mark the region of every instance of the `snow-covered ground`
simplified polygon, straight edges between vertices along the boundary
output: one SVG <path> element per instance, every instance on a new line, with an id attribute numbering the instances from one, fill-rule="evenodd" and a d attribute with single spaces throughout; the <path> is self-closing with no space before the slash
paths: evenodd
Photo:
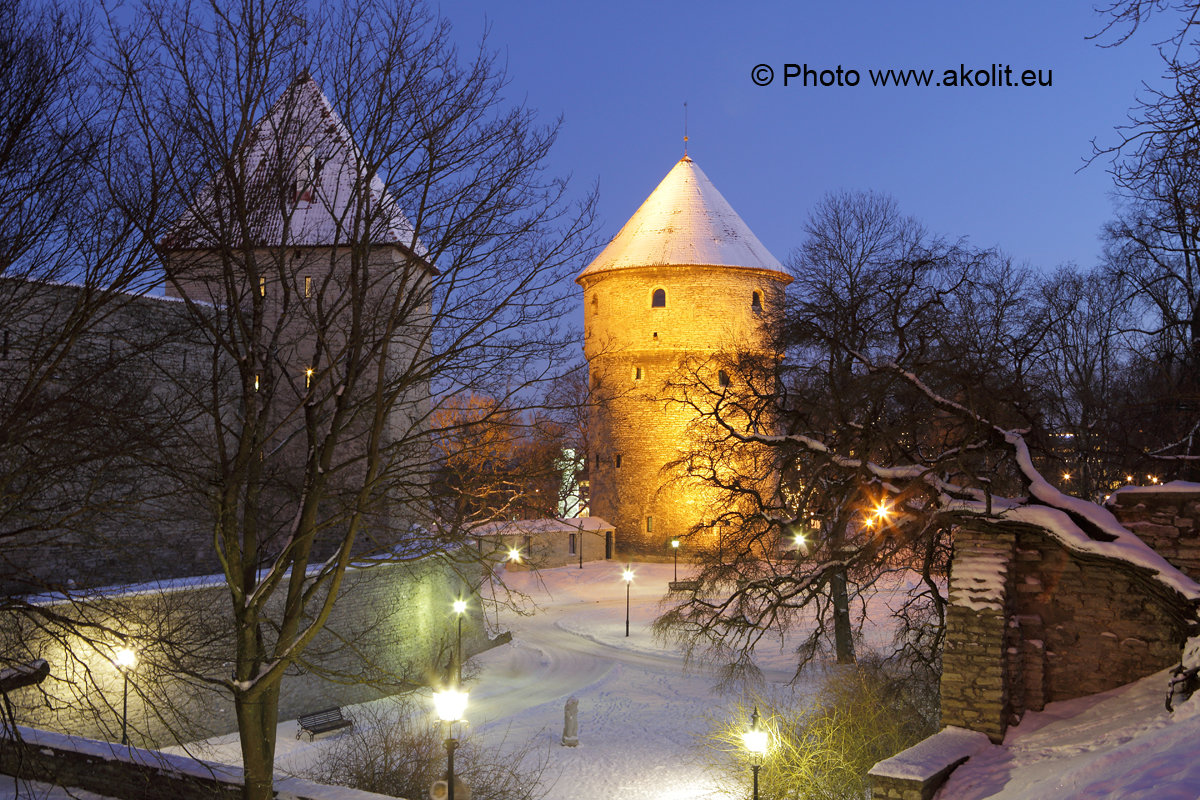
<path id="1" fill-rule="evenodd" d="M 1164 699 L 1169 673 L 1162 672 L 1100 695 L 1049 704 L 1044 711 L 1026 714 L 1020 725 L 1009 731 L 1003 744 L 982 751 L 956 770 L 937 796 L 938 800 L 982 800 L 988 798 L 1015 800 L 1196 800 L 1200 797 L 1200 695 L 1178 707 L 1173 715 L 1165 711 Z"/>
<path id="2" fill-rule="evenodd" d="M 546 800 L 626 800 L 632 796 L 649 800 L 703 800 L 714 796 L 714 784 L 698 760 L 699 738 L 741 698 L 714 692 L 715 676 L 701 667 L 686 668 L 680 652 L 654 641 L 649 628 L 674 572 L 672 564 L 634 564 L 635 578 L 631 587 L 631 625 L 628 639 L 625 635 L 625 585 L 621 578 L 623 563 L 593 562 L 583 566 L 506 574 L 505 583 L 537 604 L 531 615 L 502 611 L 496 629 L 513 631 L 513 642 L 472 658 L 468 671 L 477 673 L 471 683 L 466 734 L 511 745 L 532 740 L 549 756 L 548 780 L 555 781 Z M 794 672 L 795 656 L 787 642 L 774 641 L 773 646 L 761 645 L 756 656 L 773 693 L 791 693 L 798 701 L 815 688 L 811 682 L 786 687 Z M 301 774 L 333 740 L 328 737 L 311 742 L 296 740 L 294 721 L 280 724 L 276 765 L 282 773 Z M 211 760 L 237 764 L 239 756 L 235 737 L 229 736 L 188 748 L 192 754 Z M 572 695 L 579 699 L 579 747 L 561 747 L 565 703 Z M 867 645 L 884 645 L 890 634 L 886 624 L 868 630 Z M 875 618 L 884 621 L 890 616 L 883 596 Z"/>
<path id="3" fill-rule="evenodd" d="M 511 745 L 533 740 L 548 757 L 549 800 L 626 800 L 704 800 L 716 797 L 714 781 L 701 766 L 699 737 L 716 721 L 727 717 L 738 696 L 714 691 L 714 675 L 700 668 L 685 669 L 681 654 L 654 641 L 648 629 L 672 576 L 671 564 L 634 564 L 630 637 L 625 637 L 625 586 L 619 577 L 623 565 L 599 562 L 572 568 L 506 575 L 507 583 L 537 604 L 531 615 L 502 612 L 497 629 L 513 631 L 513 642 L 471 659 L 471 697 L 462 734 Z M 1165 672 L 1109 693 L 1050 705 L 1044 712 L 1028 714 L 1001 746 L 987 748 L 954 773 L 938 797 L 942 800 L 1132 799 L 1197 800 L 1200 788 L 1200 696 L 1168 716 L 1163 707 Z M 798 703 L 817 688 L 815 678 L 789 687 L 795 659 L 787 642 L 776 642 L 755 654 L 775 695 L 793 695 Z M 277 763 L 280 773 L 302 774 L 337 738 L 297 741 L 293 720 L 280 724 Z M 235 765 L 240 760 L 235 736 L 229 736 L 187 748 L 194 755 Z M 561 747 L 564 702 L 573 695 L 579 699 L 579 747 Z M 886 592 L 872 609 L 875 626 L 867 632 L 867 645 L 885 646 L 889 633 Z M 13 797 L 11 781 L 0 781 L 0 800 Z M 69 796 L 49 793 L 51 800 Z"/>

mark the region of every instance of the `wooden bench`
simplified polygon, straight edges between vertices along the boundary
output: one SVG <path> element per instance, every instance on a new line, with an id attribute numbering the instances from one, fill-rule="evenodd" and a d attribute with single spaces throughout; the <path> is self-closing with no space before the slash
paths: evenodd
<path id="1" fill-rule="evenodd" d="M 311 742 L 315 735 L 353 726 L 353 720 L 344 716 L 339 706 L 326 709 L 297 717 L 298 727 L 296 738 L 299 739 L 302 733 L 308 733 Z"/>

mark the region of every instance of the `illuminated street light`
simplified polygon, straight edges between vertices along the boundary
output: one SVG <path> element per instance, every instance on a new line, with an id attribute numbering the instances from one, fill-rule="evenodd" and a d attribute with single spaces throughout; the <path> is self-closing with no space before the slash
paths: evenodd
<path id="1" fill-rule="evenodd" d="M 1070 481 L 1071 479 L 1071 473 L 1069 472 L 1063 472 L 1062 476 L 1064 481 Z"/>
<path id="2" fill-rule="evenodd" d="M 457 669 L 457 679 L 460 686 L 462 681 L 462 652 L 461 643 L 462 617 L 467 607 L 466 600 L 458 599 L 453 602 L 453 610 L 457 617 L 456 657 Z"/>
<path id="3" fill-rule="evenodd" d="M 769 736 L 767 731 L 762 727 L 758 710 L 755 705 L 751 719 L 751 727 L 742 734 L 743 743 L 751 758 L 753 781 L 753 800 L 759 800 L 759 771 L 764 757 L 768 749 Z"/>
<path id="4" fill-rule="evenodd" d="M 674 537 L 671 541 L 671 546 L 674 553 L 674 580 L 678 582 L 678 555 L 680 544 L 680 540 Z"/>
<path id="5" fill-rule="evenodd" d="M 468 692 L 453 688 L 447 688 L 433 693 L 435 710 L 440 720 L 446 724 L 447 736 L 445 743 L 447 754 L 447 800 L 454 800 L 455 792 L 454 761 L 454 754 L 458 744 L 453 737 L 453 723 L 463 719 L 468 700 Z"/>
<path id="6" fill-rule="evenodd" d="M 507 556 L 507 560 L 516 563 L 521 563 L 521 553 L 518 547 L 510 547 Z"/>
<path id="7" fill-rule="evenodd" d="M 115 663 L 122 673 L 123 679 L 122 724 L 122 745 L 128 745 L 127 726 L 127 709 L 129 678 L 130 673 L 137 665 L 137 654 L 129 648 L 119 648 L 115 654 Z"/>
<path id="8" fill-rule="evenodd" d="M 794 536 L 794 540 L 796 547 L 796 563 L 799 564 L 801 559 L 802 549 L 806 546 L 807 541 L 803 533 L 797 532 Z"/>
<path id="9" fill-rule="evenodd" d="M 622 579 L 626 582 L 627 594 L 627 602 L 625 628 L 625 636 L 629 637 L 630 621 L 630 589 L 634 574 L 631 569 L 627 568 L 623 571 Z"/>

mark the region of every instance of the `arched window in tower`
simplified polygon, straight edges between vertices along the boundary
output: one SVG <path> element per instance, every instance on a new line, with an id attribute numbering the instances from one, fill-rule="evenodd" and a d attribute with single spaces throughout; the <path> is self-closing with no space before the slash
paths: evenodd
<path id="1" fill-rule="evenodd" d="M 723 370 L 718 370 L 718 382 L 720 387 L 724 388 L 730 386 L 730 380 L 729 376 L 727 372 Z"/>
<path id="2" fill-rule="evenodd" d="M 659 288 L 654 290 L 652 297 L 652 308 L 662 308 L 666 306 L 666 294 L 665 289 Z"/>
<path id="3" fill-rule="evenodd" d="M 762 294 L 758 291 L 753 291 L 752 296 L 751 309 L 756 313 L 761 313 L 763 309 L 762 300 Z"/>

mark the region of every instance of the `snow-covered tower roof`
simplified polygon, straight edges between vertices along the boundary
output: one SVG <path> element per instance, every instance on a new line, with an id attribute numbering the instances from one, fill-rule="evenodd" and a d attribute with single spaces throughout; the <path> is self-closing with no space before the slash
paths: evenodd
<path id="1" fill-rule="evenodd" d="M 361 240 L 401 246 L 422 257 L 426 254 L 405 214 L 360 152 L 339 115 L 313 78 L 303 73 L 246 136 L 244 161 L 239 159 L 239 188 L 249 194 L 250 217 L 243 221 L 234 210 L 233 188 L 225 177 L 218 177 L 199 194 L 194 204 L 165 242 L 171 248 L 207 248 L 232 241 L 246 241 L 257 246 L 328 246 Z M 245 237 L 234 235 L 239 227 L 246 227 Z"/>
<path id="2" fill-rule="evenodd" d="M 692 159 L 685 155 L 671 170 L 597 258 L 580 274 L 579 279 L 605 271 L 637 267 L 677 265 L 725 266 L 782 271 L 782 265 L 759 240 Z"/>

